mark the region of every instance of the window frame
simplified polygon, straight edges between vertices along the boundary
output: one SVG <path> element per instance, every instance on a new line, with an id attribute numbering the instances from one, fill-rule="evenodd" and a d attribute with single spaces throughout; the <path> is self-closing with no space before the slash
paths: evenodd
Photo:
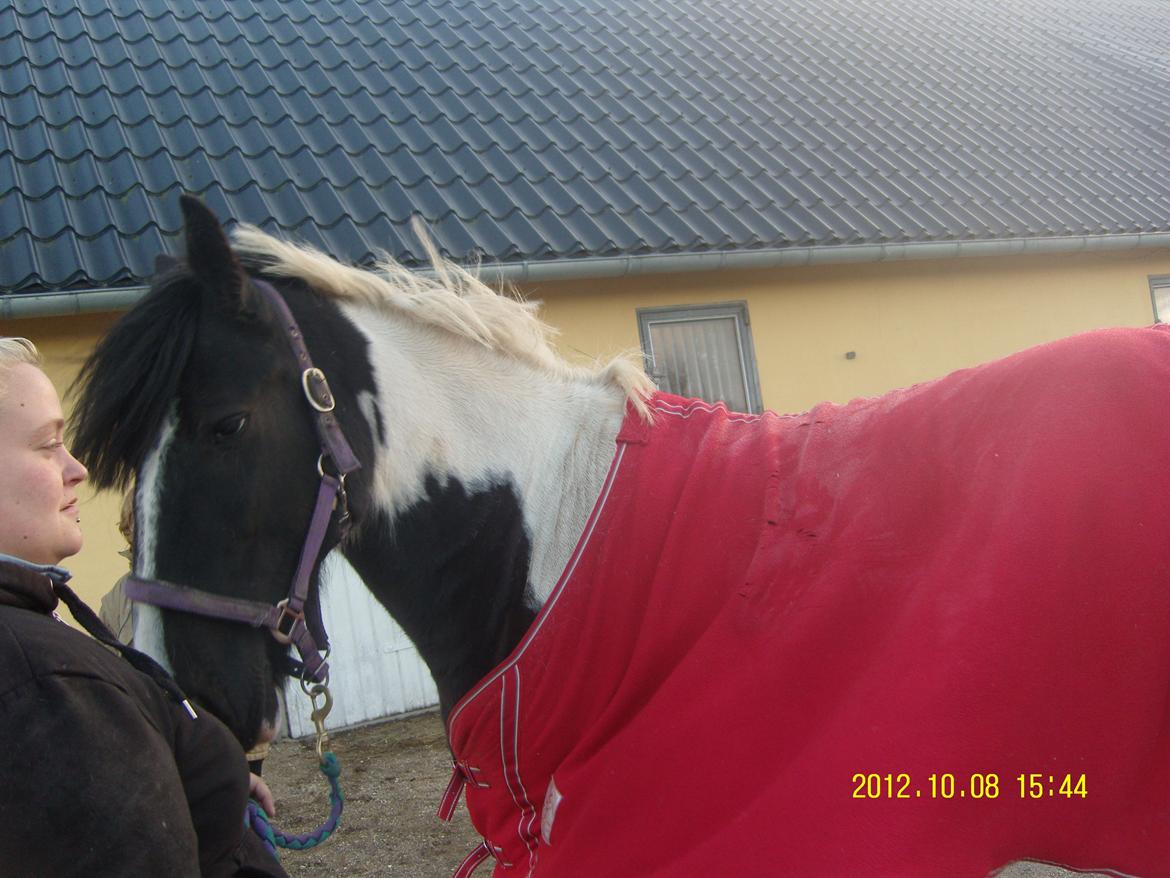
<path id="1" fill-rule="evenodd" d="M 750 414 L 760 414 L 763 410 L 758 369 L 751 329 L 750 315 L 746 301 L 729 301 L 719 303 L 637 308 L 636 312 L 642 354 L 647 371 L 653 379 L 655 363 L 650 332 L 651 325 L 665 323 L 685 323 L 706 320 L 733 318 L 740 355 L 740 372 L 743 379 Z"/>
<path id="2" fill-rule="evenodd" d="M 1151 304 L 1154 319 L 1156 323 L 1170 323 L 1170 274 L 1166 275 L 1157 275 L 1149 277 Z M 1167 309 L 1167 313 L 1160 314 L 1158 304 L 1158 291 L 1165 291 Z"/>

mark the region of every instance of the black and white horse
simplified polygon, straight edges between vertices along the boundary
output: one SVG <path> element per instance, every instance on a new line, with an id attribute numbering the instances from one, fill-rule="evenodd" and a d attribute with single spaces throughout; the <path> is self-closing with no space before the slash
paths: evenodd
<path id="1" fill-rule="evenodd" d="M 627 400 L 649 391 L 649 382 L 631 362 L 619 359 L 597 372 L 569 367 L 556 357 L 532 305 L 498 295 L 452 266 L 435 282 L 389 266 L 380 274 L 353 269 L 243 227 L 232 252 L 216 218 L 194 199 L 183 199 L 189 252 L 102 341 L 88 366 L 85 392 L 79 401 L 75 447 L 91 464 L 91 477 L 98 486 L 124 486 L 137 475 L 135 572 L 217 593 L 279 601 L 293 575 L 318 480 L 318 448 L 300 377 L 276 315 L 250 285 L 247 270 L 266 268 L 299 320 L 308 346 L 328 376 L 336 397 L 336 415 L 364 466 L 348 483 L 349 509 L 356 524 L 344 547 L 346 556 L 416 645 L 434 676 L 445 711 L 515 646 L 554 586 L 603 481 Z M 238 625 L 140 607 L 134 639 L 145 649 L 165 657 L 183 687 L 210 706 L 247 745 L 274 721 L 285 646 Z M 338 539 L 332 532 L 322 556 Z"/>
<path id="2" fill-rule="evenodd" d="M 1017 488 L 1052 481 L 1044 443 L 1015 422 L 969 461 L 934 460 L 910 442 L 958 443 L 993 420 L 990 407 L 959 406 L 957 421 L 939 425 L 926 391 L 800 421 L 732 416 L 719 409 L 655 396 L 641 368 L 624 358 L 592 370 L 569 365 L 555 354 L 533 306 L 496 293 L 438 258 L 433 280 L 389 264 L 364 272 L 242 226 L 230 244 L 215 217 L 195 199 L 183 199 L 188 250 L 101 342 L 84 371 L 74 446 L 100 487 L 136 484 L 136 576 L 274 605 L 287 595 L 319 490 L 322 449 L 311 392 L 266 285 L 277 288 L 332 390 L 333 414 L 362 466 L 345 481 L 348 527 L 334 514 L 312 558 L 305 618 L 319 619 L 318 565 L 336 544 L 417 647 L 435 679 L 472 811 L 501 870 L 556 875 L 788 874 L 970 876 L 1021 858 L 1170 877 L 1170 647 L 1146 636 L 1146 624 L 1170 633 L 1170 602 L 1133 584 L 1161 564 L 1162 592 L 1170 592 L 1166 519 L 1122 522 L 1131 548 L 1112 559 L 1125 597 L 1112 601 L 1060 589 L 1087 565 L 1071 560 L 1024 588 L 1012 576 L 1055 540 L 1067 553 L 1086 552 L 1084 534 L 1109 532 L 1131 506 L 1170 512 L 1164 466 L 1133 481 L 1104 462 L 1101 476 L 1043 498 Z M 289 646 L 237 622 L 140 606 L 135 641 L 169 664 L 184 690 L 218 714 L 247 746 L 272 735 Z M 711 421 L 696 460 L 761 428 L 774 430 L 755 511 L 741 512 L 715 469 L 687 508 L 656 509 L 651 501 L 682 502 L 662 476 L 634 491 L 622 482 L 657 421 L 680 429 Z M 683 621 L 684 589 L 643 598 L 630 580 L 631 609 L 611 592 L 599 608 L 560 590 L 577 569 L 591 569 L 590 538 L 623 555 L 618 575 L 651 580 L 670 567 L 653 542 L 704 555 L 701 622 Z M 545 741 L 528 704 L 561 711 L 557 680 L 541 680 L 541 662 L 573 659 L 612 684 L 583 717 L 551 716 L 559 736 Z M 1024 362 L 943 384 L 937 400 L 948 405 L 979 384 L 1009 409 Z M 1108 441 L 1160 429 L 1124 456 L 1154 468 L 1166 420 L 1143 416 L 1088 444 L 1109 459 Z M 1055 348 L 1038 356 L 1048 400 L 1084 381 L 1078 351 Z M 1013 631 L 1053 629 L 1051 663 L 1038 640 L 1022 652 L 1044 665 L 1043 683 L 1021 681 Z M 847 497 L 834 492 L 857 466 L 888 470 L 907 465 L 913 476 Z M 725 654 L 736 639 L 788 663 L 764 678 Z M 706 497 L 716 517 L 683 537 L 655 536 L 655 513 L 665 520 L 702 516 Z M 640 545 L 625 545 L 602 501 L 622 496 L 638 506 L 628 519 Z M 671 671 L 670 651 L 716 637 L 699 670 Z M 916 411 L 913 429 L 851 458 L 850 447 Z M 1032 538 L 1036 520 L 1058 514 L 1077 521 L 1081 536 Z M 1118 753 L 1097 757 L 1090 718 L 1117 724 Z M 831 553 L 861 548 L 872 552 L 868 568 L 845 574 Z M 1100 684 L 1092 662 L 1110 662 L 1109 679 L 1142 679 L 1142 693 Z M 735 561 L 747 519 L 773 534 Z M 1059 442 L 1076 424 L 1055 404 L 1042 415 Z M 1086 658 L 1081 643 L 1115 643 L 1121 635 L 1135 647 Z M 987 508 L 1011 499 L 1028 521 L 988 518 Z M 823 422 L 847 438 L 843 452 L 816 445 Z M 731 707 L 769 715 L 771 728 L 753 733 Z M 906 503 L 928 522 L 897 537 Z M 1099 342 L 1154 349 L 1164 335 Z M 646 659 L 651 630 L 666 630 L 668 643 Z M 617 800 L 640 800 L 633 817 L 613 818 Z M 632 715 L 644 705 L 660 724 L 642 731 Z M 738 780 L 754 790 L 738 799 L 718 786 Z M 1007 711 L 1014 722 L 992 728 L 980 715 Z M 720 664 L 739 673 L 703 689 Z M 496 736 L 491 747 L 463 746 L 485 730 Z M 675 823 L 682 839 L 663 841 L 662 821 Z M 764 588 L 782 568 L 795 582 Z M 712 636 L 706 620 L 727 619 L 728 629 Z M 683 698 L 676 708 L 660 701 L 675 686 Z M 803 483 L 799 467 L 829 460 Z M 1043 703 L 1034 694 L 1056 689 L 1066 695 Z M 632 676 L 645 663 L 658 682 Z M 722 583 L 729 563 L 743 575 Z M 969 720 L 974 741 L 955 734 Z M 515 814 L 495 811 L 497 794 Z M 991 492 L 967 501 L 970 486 Z M 712 846 L 725 829 L 735 840 Z"/>

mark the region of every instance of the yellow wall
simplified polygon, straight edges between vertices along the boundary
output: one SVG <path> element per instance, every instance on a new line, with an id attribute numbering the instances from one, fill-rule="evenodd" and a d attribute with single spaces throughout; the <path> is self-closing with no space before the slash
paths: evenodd
<path id="1" fill-rule="evenodd" d="M 523 292 L 544 302 L 544 318 L 563 331 L 558 346 L 570 357 L 639 348 L 635 308 L 745 300 L 748 304 L 764 406 L 784 412 L 802 411 L 823 400 L 841 402 L 925 380 L 1039 343 L 1093 328 L 1117 325 L 1145 325 L 1153 322 L 1148 276 L 1170 273 L 1170 248 L 1120 253 L 815 266 L 744 272 L 700 273 L 534 285 Z M 857 352 L 854 360 L 844 358 L 847 351 Z"/>
<path id="2" fill-rule="evenodd" d="M 844 401 L 928 379 L 1044 341 L 1107 325 L 1146 325 L 1154 320 L 1147 277 L 1170 274 L 1170 248 L 1116 253 L 821 266 L 743 272 L 699 273 L 537 284 L 522 289 L 526 297 L 544 299 L 544 317 L 563 332 L 557 344 L 571 358 L 592 358 L 639 348 L 635 308 L 745 300 L 748 304 L 764 404 L 779 411 L 801 411 L 822 400 Z M 84 492 L 82 512 L 87 545 L 70 564 L 79 593 L 93 605 L 127 567 L 117 552 L 124 546 L 115 526 L 120 498 Z M 117 315 L 84 316 L 2 322 L 0 333 L 32 337 L 46 356 L 46 369 L 62 391 L 70 384 L 86 354 Z M 845 360 L 846 351 L 856 351 L 856 359 Z"/>

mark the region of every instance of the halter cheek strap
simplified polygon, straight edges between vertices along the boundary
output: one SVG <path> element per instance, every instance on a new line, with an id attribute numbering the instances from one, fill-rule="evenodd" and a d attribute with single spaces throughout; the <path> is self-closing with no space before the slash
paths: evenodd
<path id="1" fill-rule="evenodd" d="M 296 360 L 302 371 L 301 382 L 306 399 L 316 414 L 315 422 L 323 454 L 331 459 L 339 475 L 343 476 L 360 468 L 360 464 L 334 415 L 335 401 L 324 373 L 315 367 L 303 340 L 303 336 L 296 320 L 284 299 L 272 285 L 262 280 L 254 279 L 253 284 L 277 311 Z"/>
<path id="2" fill-rule="evenodd" d="M 361 467 L 334 414 L 335 401 L 324 373 L 313 365 L 298 324 L 280 293 L 266 281 L 254 279 L 253 284 L 276 310 L 301 371 L 301 385 L 307 401 L 315 413 L 315 421 L 321 452 L 318 464 L 320 483 L 311 519 L 295 573 L 287 597 L 274 605 L 221 595 L 173 583 L 130 575 L 125 580 L 126 595 L 131 599 L 162 608 L 247 624 L 257 628 L 268 628 L 279 642 L 296 646 L 303 665 L 303 679 L 324 683 L 328 678 L 328 666 L 321 652 L 328 652 L 328 640 L 317 603 L 315 617 L 306 622 L 305 614 L 310 578 L 335 512 L 344 536 L 350 523 L 345 485 L 345 477 Z M 331 462 L 334 474 L 326 470 L 326 458 Z"/>

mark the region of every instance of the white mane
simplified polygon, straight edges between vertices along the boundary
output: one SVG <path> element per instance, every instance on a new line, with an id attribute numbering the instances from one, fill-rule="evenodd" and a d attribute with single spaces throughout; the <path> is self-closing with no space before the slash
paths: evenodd
<path id="1" fill-rule="evenodd" d="M 618 385 L 645 419 L 650 417 L 646 401 L 654 386 L 633 355 L 621 355 L 594 369 L 569 364 L 550 345 L 557 331 L 537 317 L 539 304 L 493 291 L 472 272 L 442 258 L 420 221 L 412 224 L 434 269 L 434 279 L 408 270 L 385 253 L 370 271 L 343 264 L 311 247 L 282 241 L 251 225 L 239 225 L 233 234 L 233 244 L 242 256 L 261 262 L 264 275 L 301 279 L 322 293 L 341 299 L 388 308 L 539 367 L 555 377 Z"/>

